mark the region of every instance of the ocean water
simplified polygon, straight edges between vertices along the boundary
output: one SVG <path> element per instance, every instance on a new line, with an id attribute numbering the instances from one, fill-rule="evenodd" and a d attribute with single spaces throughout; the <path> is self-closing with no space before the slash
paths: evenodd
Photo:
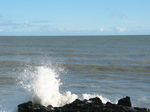
<path id="1" fill-rule="evenodd" d="M 108 101 L 113 103 L 117 103 L 117 100 L 126 96 L 130 96 L 133 106 L 136 106 L 150 108 L 150 36 L 142 36 L 137 36 L 6 36 L 1 36 L 0 39 L 0 112 L 17 112 L 17 105 L 31 100 L 36 103 L 40 103 L 46 106 L 49 105 L 57 106 L 61 106 L 67 103 L 71 102 L 77 98 L 86 99 L 97 96 L 101 98 L 104 103 Z"/>

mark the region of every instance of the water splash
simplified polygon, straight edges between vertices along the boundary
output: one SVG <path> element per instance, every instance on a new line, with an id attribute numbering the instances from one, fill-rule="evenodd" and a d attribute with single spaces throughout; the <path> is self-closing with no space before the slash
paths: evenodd
<path id="1" fill-rule="evenodd" d="M 42 66 L 35 68 L 34 70 L 28 69 L 25 70 L 23 74 L 19 77 L 20 81 L 19 82 L 26 91 L 28 91 L 29 95 L 28 95 L 30 100 L 31 100 L 35 103 L 39 103 L 45 106 L 51 105 L 57 107 L 57 106 L 61 106 L 67 103 L 70 103 L 75 100 L 78 96 L 68 91 L 69 92 L 61 93 L 59 90 L 59 88 L 62 83 L 60 81 L 59 77 L 59 73 L 58 73 L 53 69 L 48 67 Z"/>
<path id="2" fill-rule="evenodd" d="M 55 67 L 42 66 L 41 66 L 33 68 L 31 67 L 26 68 L 23 73 L 19 76 L 19 84 L 28 92 L 28 96 L 27 100 L 30 100 L 34 102 L 35 103 L 39 103 L 45 106 L 51 105 L 55 107 L 59 107 L 72 102 L 79 97 L 77 96 L 79 95 L 73 94 L 69 91 L 62 93 L 60 91 L 60 87 L 62 84 L 59 78 L 60 73 L 59 70 L 56 70 Z M 102 101 L 104 103 L 105 103 L 109 100 L 101 96 L 102 95 L 97 95 L 83 94 L 81 99 L 87 99 L 95 97 L 99 97 Z M 57 67 L 56 67 L 57 69 L 61 69 Z"/>

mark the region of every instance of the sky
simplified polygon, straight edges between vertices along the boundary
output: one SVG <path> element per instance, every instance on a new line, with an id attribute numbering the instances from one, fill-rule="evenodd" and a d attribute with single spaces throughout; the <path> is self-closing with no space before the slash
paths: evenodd
<path id="1" fill-rule="evenodd" d="M 13 35 L 11 36 L 18 35 L 150 35 L 150 0 L 0 0 L 0 36 L 6 35 Z"/>

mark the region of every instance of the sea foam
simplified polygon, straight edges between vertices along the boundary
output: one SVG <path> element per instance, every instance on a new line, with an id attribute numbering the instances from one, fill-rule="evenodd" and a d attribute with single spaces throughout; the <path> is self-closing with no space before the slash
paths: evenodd
<path id="1" fill-rule="evenodd" d="M 28 97 L 27 99 L 32 101 L 35 103 L 39 103 L 45 106 L 51 105 L 55 107 L 59 107 L 72 102 L 79 97 L 77 96 L 79 95 L 73 94 L 69 91 L 61 93 L 60 88 L 62 84 L 59 78 L 59 72 L 53 67 L 44 66 L 40 66 L 33 69 L 34 68 L 31 68 L 25 69 L 23 73 L 19 76 L 19 83 L 28 93 Z M 96 95 L 84 94 L 81 96 L 84 98 L 78 98 L 81 99 L 88 99 L 94 97 L 99 97 L 103 102 L 104 104 L 106 101 L 110 101 L 106 98 L 104 98 L 100 95 Z"/>

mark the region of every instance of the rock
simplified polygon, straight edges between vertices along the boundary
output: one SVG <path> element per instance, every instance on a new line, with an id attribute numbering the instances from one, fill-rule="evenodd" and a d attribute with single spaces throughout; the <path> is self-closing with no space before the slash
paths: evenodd
<path id="1" fill-rule="evenodd" d="M 33 105 L 31 101 L 29 101 L 29 102 L 18 105 L 18 112 L 31 112 L 32 110 Z"/>
<path id="2" fill-rule="evenodd" d="M 150 110 L 146 108 L 144 108 L 134 107 L 135 110 L 139 112 L 150 112 Z"/>
<path id="3" fill-rule="evenodd" d="M 130 98 L 128 97 L 123 98 L 118 101 L 118 104 L 113 104 L 110 102 L 108 102 L 105 104 L 102 103 L 101 99 L 100 99 L 97 97 L 93 98 L 92 98 L 88 100 L 82 100 L 84 101 L 77 99 L 71 103 L 69 104 L 67 104 L 61 107 L 53 107 L 50 105 L 46 107 L 39 104 L 33 104 L 30 100 L 29 102 L 18 105 L 18 112 L 150 112 L 150 110 L 145 108 L 133 107 L 131 107 L 131 105 Z"/>
<path id="4" fill-rule="evenodd" d="M 100 98 L 96 97 L 97 98 L 92 98 L 88 100 L 91 101 L 93 104 L 98 105 L 103 105 L 102 100 Z"/>
<path id="5" fill-rule="evenodd" d="M 106 106 L 107 104 L 108 106 L 113 104 L 110 102 L 106 102 Z"/>
<path id="6" fill-rule="evenodd" d="M 64 110 L 60 112 L 69 112 L 72 111 L 70 112 L 74 111 L 77 112 L 79 110 L 84 110 L 84 106 L 86 105 L 85 102 L 78 99 L 76 99 L 76 100 L 69 104 L 64 105 L 61 110 Z"/>
<path id="7" fill-rule="evenodd" d="M 121 99 L 118 101 L 118 105 L 129 106 L 127 107 L 132 107 L 130 99 L 130 97 L 126 96 L 126 97 Z"/>
<path id="8" fill-rule="evenodd" d="M 84 103 L 84 102 L 78 99 L 77 99 L 70 104 L 75 105 L 83 105 Z"/>
<path id="9" fill-rule="evenodd" d="M 52 106 L 49 105 L 48 107 L 43 106 L 39 104 L 33 104 L 30 100 L 29 102 L 18 105 L 18 112 L 52 112 Z"/>

